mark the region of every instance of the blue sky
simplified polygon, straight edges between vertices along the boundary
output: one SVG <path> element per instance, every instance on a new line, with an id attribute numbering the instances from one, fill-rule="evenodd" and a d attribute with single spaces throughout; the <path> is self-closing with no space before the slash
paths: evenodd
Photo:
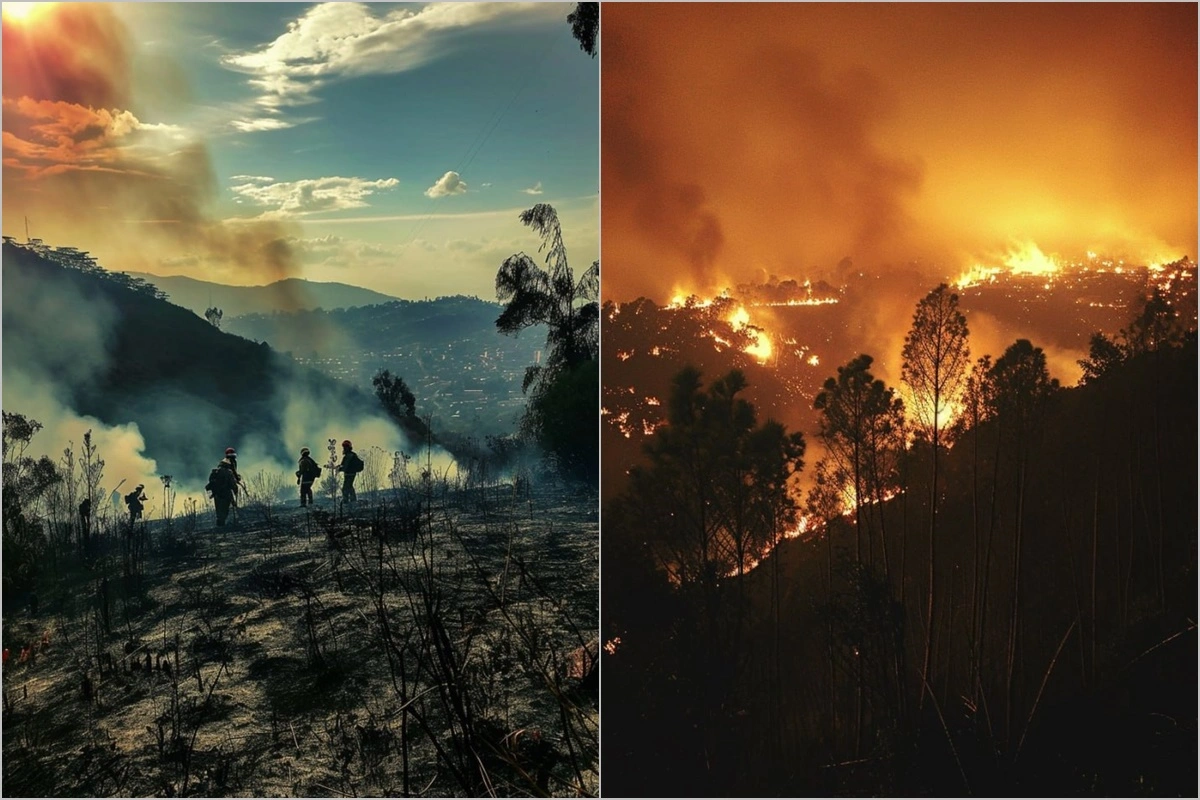
<path id="1" fill-rule="evenodd" d="M 94 148 L 86 155 L 111 173 L 114 162 L 140 188 L 148 175 L 194 190 L 185 200 L 126 202 L 120 223 L 137 223 L 155 245 L 136 255 L 111 234 L 131 227 L 66 220 L 37 202 L 61 175 L 44 161 L 12 169 L 14 155 L 32 157 L 41 127 L 34 126 L 20 155 L 6 149 L 6 190 L 15 183 L 36 210 L 47 241 L 89 247 L 107 266 L 239 283 L 260 283 L 283 274 L 357 284 L 406 298 L 461 293 L 492 297 L 495 272 L 507 254 L 537 249 L 537 241 L 521 226 L 516 214 L 539 201 L 559 210 L 569 255 L 579 270 L 598 257 L 599 64 L 579 49 L 565 18 L 574 4 L 127 4 L 108 7 L 122 29 L 117 46 L 96 46 L 102 58 L 126 61 L 107 75 L 121 89 L 81 105 L 80 114 L 100 108 L 133 124 L 106 124 L 113 151 L 102 160 Z M 229 247 L 207 245 L 214 236 L 226 243 L 247 230 L 288 240 L 293 256 L 283 268 L 260 270 L 242 248 L 239 265 L 222 258 Z M 34 80 L 23 85 L 5 78 L 5 117 L 22 95 L 60 102 Z M 196 207 L 204 233 L 174 234 L 183 226 L 168 210 L 182 204 Z M 56 36 L 49 13 L 42 21 L 21 20 L 27 37 Z M 15 206 L 5 199 L 5 233 L 12 233 Z M 90 180 L 83 167 L 71 168 L 74 182 Z"/>

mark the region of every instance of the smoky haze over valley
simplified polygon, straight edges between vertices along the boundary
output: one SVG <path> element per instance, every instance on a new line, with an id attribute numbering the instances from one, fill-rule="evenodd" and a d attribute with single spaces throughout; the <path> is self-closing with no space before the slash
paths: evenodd
<path id="1" fill-rule="evenodd" d="M 235 445 L 247 469 L 291 472 L 290 463 L 302 445 L 321 453 L 327 438 L 357 438 L 366 445 L 414 453 L 420 444 L 408 440 L 384 414 L 368 390 L 341 383 L 298 365 L 265 345 L 220 332 L 194 313 L 120 286 L 100 273 L 83 273 L 17 245 L 5 243 L 4 339 L 7 353 L 3 363 L 6 407 L 22 409 L 45 425 L 43 447 L 57 453 L 91 429 L 107 461 L 106 474 L 113 482 L 154 484 L 159 474 L 173 474 L 182 492 L 197 492 L 226 446 Z"/>

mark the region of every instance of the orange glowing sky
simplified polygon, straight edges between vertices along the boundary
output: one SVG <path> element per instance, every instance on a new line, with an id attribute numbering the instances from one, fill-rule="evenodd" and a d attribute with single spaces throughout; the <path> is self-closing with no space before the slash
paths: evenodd
<path id="1" fill-rule="evenodd" d="M 966 266 L 1002 253 L 1015 241 L 1034 242 L 1046 253 L 1118 252 L 1148 261 L 1197 253 L 1197 12 L 1195 4 L 895 4 L 650 5 L 612 4 L 603 7 L 602 127 L 602 217 L 606 299 L 622 300 L 644 295 L 665 303 L 679 288 L 705 292 L 772 274 L 784 277 L 829 276 L 844 255 L 866 268 L 921 260 L 938 277 L 954 277 Z"/>

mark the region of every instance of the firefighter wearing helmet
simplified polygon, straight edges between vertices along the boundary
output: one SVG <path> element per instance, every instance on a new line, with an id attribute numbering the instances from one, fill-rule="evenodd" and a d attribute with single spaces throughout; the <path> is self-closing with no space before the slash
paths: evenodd
<path id="1" fill-rule="evenodd" d="M 300 490 L 300 505 L 303 507 L 307 505 L 314 505 L 312 486 L 316 479 L 321 475 L 322 469 L 311 457 L 309 448 L 303 447 L 301 451 L 296 474 Z"/>
<path id="2" fill-rule="evenodd" d="M 245 486 L 244 482 L 238 470 L 236 449 L 228 446 L 225 450 L 223 462 L 228 464 L 233 474 L 237 486 L 234 490 L 235 507 L 239 487 L 244 490 Z"/>
<path id="3" fill-rule="evenodd" d="M 343 474 L 343 481 L 342 496 L 343 502 L 355 502 L 357 498 L 353 484 L 356 475 L 363 470 L 364 464 L 360 457 L 353 451 L 352 443 L 346 439 L 342 444 L 342 461 L 337 467 L 337 471 Z"/>
<path id="4" fill-rule="evenodd" d="M 215 505 L 217 526 L 224 526 L 232 509 L 236 521 L 237 500 L 239 487 L 244 488 L 244 484 L 237 470 L 237 455 L 234 448 L 228 447 L 225 451 L 224 457 L 210 473 L 209 480 L 205 487 L 210 493 Z"/>

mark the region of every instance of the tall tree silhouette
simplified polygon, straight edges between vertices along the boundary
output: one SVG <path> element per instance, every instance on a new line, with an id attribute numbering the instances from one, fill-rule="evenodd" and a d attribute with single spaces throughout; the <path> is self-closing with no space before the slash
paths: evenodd
<path id="1" fill-rule="evenodd" d="M 786 529 L 796 523 L 797 507 L 788 490 L 787 479 L 803 467 L 804 438 L 770 419 L 757 425 L 755 407 L 740 395 L 748 385 L 742 372 L 735 370 L 713 381 L 706 391 L 702 388 L 700 370 L 688 366 L 674 377 L 668 407 L 668 423 L 645 444 L 649 468 L 634 467 L 626 500 L 636 506 L 646 529 L 654 532 L 650 542 L 657 562 L 677 585 L 714 585 L 727 574 L 740 574 L 763 552 L 776 528 Z"/>
<path id="2" fill-rule="evenodd" d="M 836 378 L 827 378 L 813 405 L 821 414 L 817 431 L 839 472 L 843 473 L 852 485 L 854 492 L 856 528 L 856 558 L 861 560 L 861 541 L 863 530 L 867 529 L 869 561 L 873 562 L 873 548 L 869 522 L 863 522 L 863 508 L 868 501 L 878 506 L 891 483 L 895 455 L 903 446 L 903 402 L 880 380 L 876 380 L 869 370 L 874 358 L 864 353 L 838 369 Z M 886 540 L 881 537 L 884 542 L 884 573 L 887 575 Z"/>
<path id="3" fill-rule="evenodd" d="M 583 475 L 594 474 L 597 468 L 597 411 L 598 383 L 599 261 L 594 262 L 577 280 L 569 264 L 558 217 L 551 205 L 539 204 L 521 213 L 520 220 L 536 232 L 542 240 L 538 253 L 545 251 L 546 270 L 522 251 L 505 259 L 495 279 L 498 299 L 507 305 L 495 323 L 501 332 L 512 336 L 527 328 L 542 324 L 547 325 L 545 363 L 527 367 L 522 389 L 531 396 L 522 425 L 532 434 L 572 472 Z"/>
<path id="4" fill-rule="evenodd" d="M 695 695 L 690 700 L 700 720 L 698 732 L 709 752 L 718 753 L 727 734 L 729 700 L 742 686 L 740 681 L 749 652 L 742 646 L 751 605 L 743 576 L 779 538 L 779 533 L 795 527 L 799 510 L 789 483 L 803 467 L 804 439 L 771 419 L 759 424 L 754 406 L 741 396 L 747 385 L 744 375 L 735 369 L 703 388 L 700 370 L 687 366 L 674 377 L 667 406 L 668 421 L 644 446 L 648 464 L 631 469 L 629 487 L 610 507 L 613 536 L 641 543 L 642 554 L 667 576 L 682 607 L 678 641 L 683 672 L 679 680 L 691 682 Z"/>
<path id="5" fill-rule="evenodd" d="M 922 682 L 928 682 L 934 632 L 935 577 L 939 451 L 945 419 L 958 398 L 969 361 L 968 330 L 966 319 L 958 308 L 958 296 L 950 292 L 948 284 L 941 284 L 919 302 L 903 348 L 902 380 L 910 387 L 911 403 L 917 422 L 927 433 L 932 446 L 932 474 L 930 488 L 930 512 L 928 586 L 926 622 L 926 640 L 922 671 Z"/>
<path id="6" fill-rule="evenodd" d="M 1008 733 L 1012 735 L 1012 702 L 1013 678 L 1020 625 L 1020 602 L 1025 504 L 1032 433 L 1042 419 L 1047 401 L 1058 388 L 1058 381 L 1050 378 L 1043 349 L 1034 347 L 1029 340 L 1021 339 L 1008 347 L 1002 356 L 996 361 L 989 374 L 990 392 L 994 415 L 1011 439 L 1015 473 L 1014 562 L 1005 676 L 1005 722 Z"/>
<path id="7" fill-rule="evenodd" d="M 990 355 L 983 355 L 973 366 L 965 381 L 962 399 L 962 411 L 952 424 L 955 439 L 971 430 L 971 508 L 973 539 L 970 628 L 972 638 L 970 656 L 976 680 L 971 684 L 976 693 L 980 686 L 979 676 L 982 641 L 986 608 L 988 576 L 990 571 L 992 548 L 991 544 L 995 520 L 995 505 L 997 478 L 994 472 L 991 483 L 991 502 L 987 543 L 983 543 L 980 516 L 980 464 L 981 424 L 992 417 L 995 407 L 992 374 L 993 363 Z M 992 461 L 994 470 L 998 469 L 1000 441 L 996 437 L 996 454 Z"/>

